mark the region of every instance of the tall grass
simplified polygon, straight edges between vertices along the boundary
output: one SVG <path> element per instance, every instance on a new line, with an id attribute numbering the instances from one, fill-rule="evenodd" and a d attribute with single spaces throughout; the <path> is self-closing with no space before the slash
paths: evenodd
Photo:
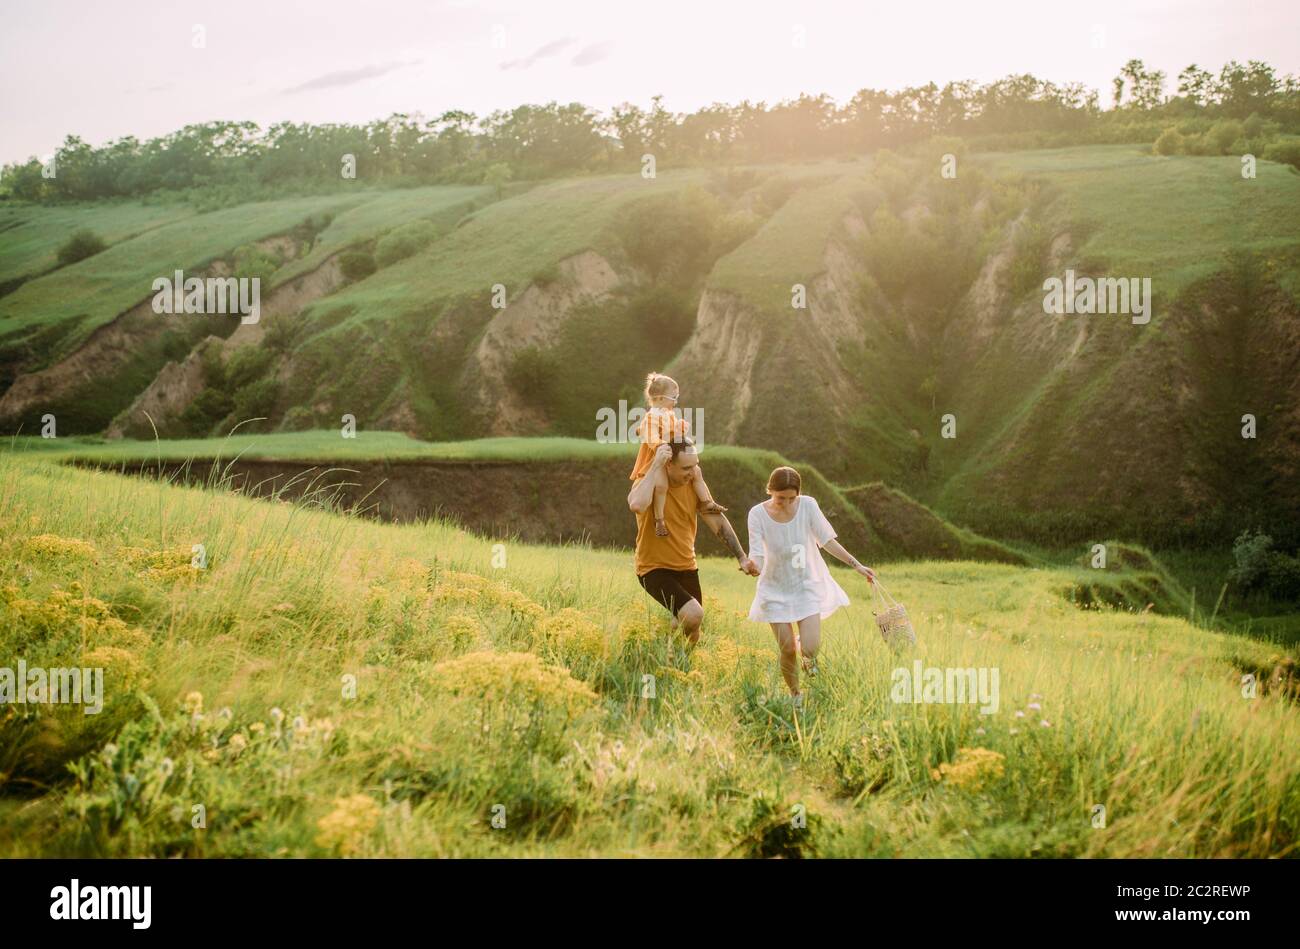
<path id="1" fill-rule="evenodd" d="M 1070 572 L 962 562 L 879 565 L 892 591 L 908 604 L 920 637 L 914 655 L 892 656 L 874 630 L 867 589 L 856 576 L 842 579 L 855 603 L 826 622 L 822 670 L 797 721 L 782 694 L 770 632 L 744 619 L 753 584 L 725 560 L 701 561 L 708 616 L 700 646 L 688 653 L 635 582 L 628 555 L 575 548 L 501 546 L 438 523 L 395 527 L 346 516 L 324 503 L 290 504 L 58 466 L 44 454 L 0 453 L 0 652 L 3 664 L 105 666 L 106 704 L 99 716 L 73 706 L 11 705 L 0 712 L 0 853 L 7 855 L 184 855 L 1281 856 L 1295 853 L 1300 812 L 1300 760 L 1284 752 L 1300 739 L 1290 660 L 1261 643 L 1201 630 L 1178 618 L 1069 604 Z M 1000 670 L 1000 710 L 984 716 L 972 705 L 892 703 L 891 672 L 920 658 L 927 666 L 988 666 Z M 1257 698 L 1242 697 L 1242 671 L 1260 672 Z M 190 567 L 193 545 L 205 546 L 206 568 Z M 1092 826 L 1096 804 L 1105 806 L 1105 827 Z"/>

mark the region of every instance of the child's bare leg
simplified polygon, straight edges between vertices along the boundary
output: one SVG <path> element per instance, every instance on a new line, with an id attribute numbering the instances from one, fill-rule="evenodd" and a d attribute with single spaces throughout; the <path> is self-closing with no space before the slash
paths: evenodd
<path id="1" fill-rule="evenodd" d="M 654 505 L 655 533 L 659 536 L 670 536 L 665 520 L 665 506 L 668 483 L 666 471 L 662 467 L 654 474 Z"/>
<path id="2" fill-rule="evenodd" d="M 698 464 L 692 469 L 691 477 L 695 493 L 701 503 L 700 508 L 707 513 L 722 513 L 728 510 L 713 499 L 705 481 L 702 470 Z"/>

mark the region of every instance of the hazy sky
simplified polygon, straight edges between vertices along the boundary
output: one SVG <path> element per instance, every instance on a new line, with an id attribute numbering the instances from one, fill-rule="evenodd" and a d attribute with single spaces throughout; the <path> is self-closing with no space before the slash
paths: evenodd
<path id="1" fill-rule="evenodd" d="M 1300 4 L 1292 0 L 1129 0 L 1058 4 L 1047 0 L 899 0 L 895 2 L 720 0 L 407 0 L 212 0 L 46 0 L 6 5 L 0 30 L 0 162 L 47 154 L 71 132 L 97 145 L 129 133 L 143 139 L 206 120 L 357 122 L 418 110 L 429 118 L 452 107 L 483 113 L 521 103 L 576 100 L 601 109 L 625 100 L 644 105 L 657 93 L 673 111 L 687 111 L 712 102 L 773 101 L 823 91 L 843 102 L 861 87 L 889 88 L 966 78 L 987 81 L 1015 72 L 1098 87 L 1107 103 L 1109 79 L 1133 56 L 1174 76 L 1192 61 L 1215 72 L 1227 60 L 1263 59 L 1283 73 L 1300 73 Z"/>

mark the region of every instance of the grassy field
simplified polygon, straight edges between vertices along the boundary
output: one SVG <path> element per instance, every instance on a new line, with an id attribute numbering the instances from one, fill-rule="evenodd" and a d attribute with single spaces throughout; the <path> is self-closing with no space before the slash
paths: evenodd
<path id="1" fill-rule="evenodd" d="M 493 285 L 504 284 L 511 299 L 543 272 L 561 260 L 590 249 L 610 254 L 617 240 L 608 230 L 629 201 L 707 181 L 704 171 L 662 172 L 656 179 L 646 180 L 637 175 L 613 175 L 546 183 L 514 197 L 485 206 L 461 222 L 454 231 L 411 258 L 398 263 L 314 306 L 308 315 L 327 318 L 335 310 L 345 310 L 350 318 L 330 329 L 333 335 L 370 321 L 391 320 L 399 314 L 426 310 L 433 304 L 475 296 L 487 299 Z"/>
<path id="2" fill-rule="evenodd" d="M 1294 254 L 1300 249 L 1300 175 L 1288 165 L 1259 160 L 1256 179 L 1242 179 L 1239 157 L 1156 156 L 1145 146 L 1119 145 L 978 155 L 978 161 L 1043 179 L 1064 198 L 1063 214 L 1082 225 L 1085 238 L 1079 249 L 1083 258 L 1104 263 L 1110 273 L 1150 276 L 1159 299 L 1170 300 L 1191 283 L 1222 269 L 1224 254 L 1231 250 Z M 1294 267 L 1282 274 L 1286 288 L 1300 293 L 1300 270 Z"/>
<path id="3" fill-rule="evenodd" d="M 75 330 L 63 338 L 59 352 L 68 352 L 95 329 L 153 294 L 152 283 L 156 278 L 170 275 L 175 269 L 193 271 L 247 243 L 289 231 L 313 214 L 336 213 L 361 201 L 359 197 L 331 195 L 254 203 L 186 218 L 109 247 L 104 252 L 24 284 L 12 294 L 0 300 L 0 335 L 9 336 L 75 321 Z"/>
<path id="4" fill-rule="evenodd" d="M 320 232 L 310 252 L 298 260 L 287 263 L 276 273 L 274 280 L 277 284 L 314 269 L 329 256 L 347 247 L 369 241 L 399 226 L 418 219 L 434 219 L 449 227 L 476 202 L 486 200 L 492 195 L 492 189 L 482 186 L 430 186 L 376 192 L 366 201 L 336 215 L 325 229 Z"/>
<path id="5" fill-rule="evenodd" d="M 824 171 L 832 180 L 796 191 L 752 238 L 718 261 L 709 277 L 708 288 L 738 295 L 760 311 L 785 316 L 790 315 L 791 288 L 794 283 L 808 283 L 825 269 L 826 245 L 845 214 L 855 209 L 854 199 L 870 191 L 867 163 L 829 165 Z"/>
<path id="6" fill-rule="evenodd" d="M 959 563 L 878 564 L 882 580 L 910 609 L 920 640 L 913 653 L 891 656 L 873 627 L 867 587 L 856 576 L 841 577 L 855 603 L 826 622 L 822 667 L 801 714 L 782 701 L 770 632 L 744 619 L 753 585 L 724 560 L 701 561 L 709 615 L 700 646 L 687 654 L 634 581 L 626 553 L 501 545 L 434 523 L 399 528 L 310 509 L 57 466 L 50 453 L 5 451 L 0 458 L 0 642 L 7 662 L 105 667 L 105 710 L 93 716 L 72 705 L 7 705 L 0 720 L 0 853 L 6 856 L 172 855 L 1244 856 L 1294 856 L 1300 835 L 1300 758 L 1281 752 L 1300 741 L 1293 659 L 1274 645 L 1204 631 L 1174 617 L 1072 606 L 1066 596 L 1079 571 Z M 989 716 L 970 705 L 891 702 L 891 671 L 917 660 L 932 666 L 998 669 L 1001 705 Z M 1248 670 L 1261 678 L 1259 697 L 1244 698 L 1238 679 Z M 194 544 L 206 547 L 206 568 L 190 567 Z"/>
<path id="7" fill-rule="evenodd" d="M 16 206 L 0 208 L 0 242 L 4 244 L 0 257 L 0 284 L 16 278 L 41 274 L 56 267 L 59 247 L 76 232 L 85 229 L 93 231 L 110 244 L 119 243 L 146 231 L 191 215 L 193 211 L 184 205 L 149 205 L 133 202 L 63 206 Z"/>

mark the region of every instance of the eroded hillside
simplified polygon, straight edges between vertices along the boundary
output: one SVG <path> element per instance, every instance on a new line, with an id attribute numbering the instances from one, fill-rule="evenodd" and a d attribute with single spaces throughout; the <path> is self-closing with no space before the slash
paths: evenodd
<path id="1" fill-rule="evenodd" d="M 1298 355 L 1300 244 L 1300 175 L 1264 161 L 1257 180 L 1243 182 L 1228 159 L 1150 156 L 1134 145 L 957 158 L 955 178 L 943 175 L 942 143 L 903 157 L 883 152 L 870 161 L 572 179 L 490 196 L 485 189 L 433 188 L 207 215 L 201 240 L 191 218 L 156 227 L 82 263 L 29 278 L 0 301 L 3 424 L 36 432 L 45 413 L 57 415 L 62 433 L 217 435 L 250 418 L 255 431 L 334 427 L 348 414 L 363 428 L 397 430 L 431 440 L 507 435 L 595 436 L 600 411 L 639 404 L 639 380 L 652 368 L 673 373 L 706 441 L 767 448 L 812 464 L 841 485 L 880 480 L 981 531 L 1051 543 L 1119 533 L 1156 542 L 1224 541 L 1248 522 L 1267 523 L 1281 540 L 1300 523 Z M 256 326 L 159 316 L 149 311 L 147 277 L 183 265 L 199 273 L 267 274 L 263 319 Z M 1151 278 L 1150 316 L 1044 313 L 1044 280 L 1069 271 L 1080 277 Z M 188 227 L 182 247 L 167 234 Z M 1241 437 L 1249 415 L 1257 437 Z"/>

